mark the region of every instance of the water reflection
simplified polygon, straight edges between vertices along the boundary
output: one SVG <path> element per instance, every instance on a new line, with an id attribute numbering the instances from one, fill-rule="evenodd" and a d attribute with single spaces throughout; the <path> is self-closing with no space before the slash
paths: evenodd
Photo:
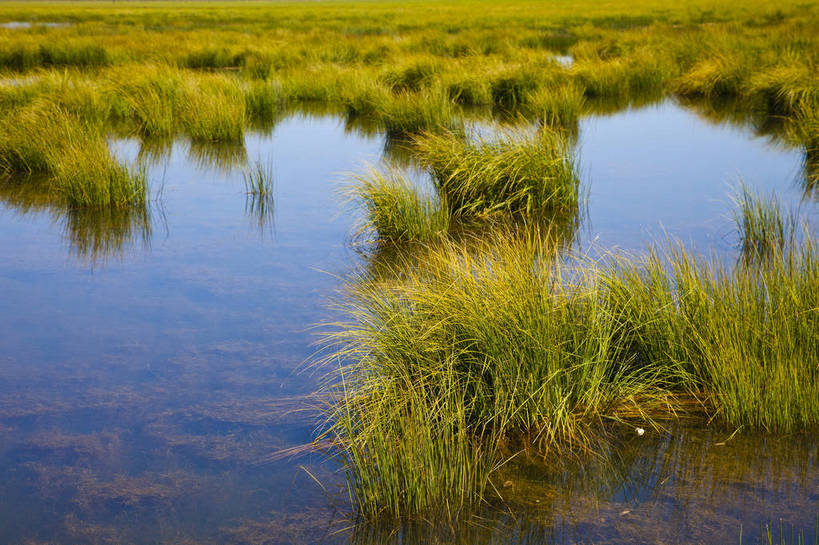
<path id="1" fill-rule="evenodd" d="M 819 149 L 808 149 L 805 153 L 803 164 L 803 171 L 802 182 L 804 190 L 804 200 L 813 200 L 819 202 Z"/>
<path id="2" fill-rule="evenodd" d="M 139 246 L 149 250 L 153 227 L 151 205 L 147 203 L 120 208 L 89 209 L 85 208 L 73 208 L 64 204 L 59 195 L 55 195 L 47 178 L 27 176 L 0 181 L 0 202 L 21 214 L 44 212 L 49 214 L 55 224 L 59 225 L 64 238 L 68 242 L 69 254 L 93 267 L 105 264 L 110 258 L 119 257 Z"/>
<path id="3" fill-rule="evenodd" d="M 729 439 L 731 431 L 704 430 L 675 426 L 669 431 L 636 436 L 631 429 L 623 431 L 599 444 L 593 457 L 542 460 L 519 456 L 495 478 L 502 500 L 455 528 L 423 523 L 381 527 L 361 524 L 351 532 L 351 544 L 447 543 L 460 544 L 633 543 L 691 543 L 718 544 L 738 542 L 742 526 L 748 543 L 761 525 L 777 522 L 804 532 L 805 543 L 813 543 L 816 517 L 819 512 L 819 450 L 810 435 L 777 438 L 738 434 Z"/>
<path id="4" fill-rule="evenodd" d="M 247 152 L 244 141 L 237 143 L 223 143 L 196 141 L 190 141 L 187 154 L 190 161 L 200 170 L 209 170 L 225 174 L 229 174 L 234 170 L 243 166 L 247 163 Z"/>
<path id="5" fill-rule="evenodd" d="M 730 98 L 678 97 L 677 99 L 682 106 L 698 115 L 702 119 L 714 125 L 726 125 L 747 131 L 757 137 L 766 137 L 771 144 L 786 145 L 785 132 L 787 124 L 786 118 L 767 114 L 763 109 L 755 108 L 750 104 L 741 100 Z"/>
<path id="6" fill-rule="evenodd" d="M 255 193 L 247 193 L 245 203 L 245 212 L 247 216 L 262 237 L 274 235 L 275 221 L 275 201 L 272 195 L 262 195 Z"/>
<path id="7" fill-rule="evenodd" d="M 170 157 L 173 149 L 174 139 L 170 138 L 146 137 L 139 140 L 139 150 L 137 154 L 137 160 L 140 164 L 147 165 L 154 165 L 166 162 Z"/>

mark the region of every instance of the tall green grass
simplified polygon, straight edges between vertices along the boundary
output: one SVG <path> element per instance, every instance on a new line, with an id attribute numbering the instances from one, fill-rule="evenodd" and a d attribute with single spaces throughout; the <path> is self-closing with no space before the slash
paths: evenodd
<path id="1" fill-rule="evenodd" d="M 410 258 L 400 254 L 351 280 L 341 309 L 348 320 L 335 325 L 327 337 L 327 361 L 340 363 L 329 411 L 329 432 L 347 473 L 353 505 L 364 518 L 440 515 L 456 516 L 496 494 L 498 469 L 522 445 L 533 445 L 548 454 L 566 448 L 592 448 L 594 437 L 606 422 L 636 422 L 649 427 L 660 419 L 686 413 L 730 427 L 787 433 L 819 426 L 819 255 L 811 239 L 785 246 L 767 260 L 736 267 L 694 257 L 674 243 L 664 253 L 653 249 L 643 259 L 608 256 L 600 262 L 583 257 L 562 257 L 531 232 L 521 235 L 503 234 L 479 238 L 467 246 L 446 237 L 429 243 Z"/>
<path id="2" fill-rule="evenodd" d="M 517 214 L 531 214 L 575 211 L 578 206 L 579 182 L 574 169 L 574 161 L 566 135 L 543 127 L 539 130 L 505 130 L 490 138 L 463 136 L 450 132 L 422 134 L 414 139 L 413 147 L 421 163 L 429 169 L 451 213 L 456 216 L 477 216 L 501 212 Z"/>
<path id="3" fill-rule="evenodd" d="M 743 257 L 748 261 L 760 261 L 783 255 L 787 244 L 792 244 L 795 235 L 796 223 L 794 214 L 784 214 L 778 201 L 775 197 L 764 198 L 751 192 L 746 186 L 740 186 L 732 198 L 735 204 L 734 219 L 739 237 L 739 244 Z"/>
<path id="4" fill-rule="evenodd" d="M 330 431 L 346 469 L 354 506 L 365 517 L 442 514 L 454 517 L 464 509 L 476 506 L 498 484 L 492 482 L 492 472 L 505 460 L 507 441 L 523 438 L 548 447 L 561 440 L 583 445 L 591 423 L 618 417 L 620 411 L 641 413 L 654 403 L 665 405 L 664 368 L 629 359 L 617 323 L 599 296 L 600 280 L 584 269 L 566 270 L 535 237 L 479 241 L 467 252 L 448 240 L 435 244 L 423 253 L 419 268 L 407 268 L 399 260 L 385 281 L 366 276 L 351 283 L 345 309 L 350 320 L 329 336 L 331 359 L 343 361 L 341 383 L 329 413 L 332 424 Z M 562 288 L 564 274 L 573 280 Z"/>
<path id="5" fill-rule="evenodd" d="M 571 128 L 575 126 L 585 106 L 585 98 L 583 90 L 574 84 L 543 87 L 530 96 L 528 109 L 532 114 L 542 120 L 545 124 Z"/>
<path id="6" fill-rule="evenodd" d="M 357 237 L 365 237 L 380 243 L 394 243 L 410 241 L 426 241 L 435 239 L 447 233 L 449 229 L 451 219 L 445 203 L 440 202 L 435 195 L 425 195 L 396 168 L 381 170 L 371 168 L 367 174 L 355 177 L 353 181 L 346 189 L 347 198 L 355 204 L 363 208 L 366 215 L 364 220 L 357 230 Z"/>
<path id="7" fill-rule="evenodd" d="M 8 173 L 43 173 L 49 175 L 52 189 L 64 198 L 69 205 L 80 207 L 120 207 L 143 204 L 147 198 L 147 176 L 140 170 L 135 171 L 121 164 L 112 156 L 101 128 L 48 104 L 35 104 L 17 111 L 3 120 L 0 130 L 0 167 Z"/>

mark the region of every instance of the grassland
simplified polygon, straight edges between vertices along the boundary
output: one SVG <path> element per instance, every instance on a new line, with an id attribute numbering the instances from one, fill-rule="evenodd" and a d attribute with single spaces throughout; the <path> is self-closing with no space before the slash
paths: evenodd
<path id="1" fill-rule="evenodd" d="M 270 126 L 285 109 L 316 102 L 351 118 L 364 119 L 398 137 L 461 127 L 463 117 L 501 114 L 571 129 L 583 112 L 609 102 L 621 105 L 675 94 L 707 100 L 732 100 L 745 112 L 784 117 L 790 139 L 814 155 L 817 142 L 817 9 L 815 3 L 774 3 L 758 0 L 737 7 L 701 0 L 670 6 L 647 0 L 635 4 L 483 2 L 462 0 L 433 8 L 424 1 L 401 3 L 176 3 L 11 3 L 0 6 L 0 20 L 31 22 L 28 28 L 0 28 L 0 109 L 12 117 L 30 108 L 54 108 L 82 125 L 151 138 L 187 137 L 195 144 L 236 144 L 247 128 Z M 77 165 L 51 163 L 57 191 L 79 206 L 112 206 L 134 199 L 144 181 L 98 152 L 78 162 L 88 171 L 70 178 Z M 0 158 L 8 167 L 20 158 L 15 143 L 6 139 Z M 42 141 L 66 139 L 58 125 L 37 127 Z M 78 148 L 89 149 L 87 135 L 75 142 Z"/>
<path id="2" fill-rule="evenodd" d="M 745 110 L 788 117 L 798 142 L 814 145 L 817 96 L 817 12 L 815 3 L 772 3 L 760 0 L 735 6 L 700 0 L 673 6 L 646 0 L 631 4 L 486 2 L 461 0 L 431 9 L 427 2 L 230 4 L 226 3 L 127 3 L 3 4 L 0 19 L 59 22 L 66 26 L 0 29 L 0 67 L 13 82 L 0 88 L 0 108 L 16 108 L 36 100 L 48 101 L 84 118 L 102 119 L 143 135 L 183 135 L 203 141 L 236 141 L 249 124 L 273 120 L 284 106 L 319 101 L 351 116 L 364 117 L 396 134 L 456 126 L 466 110 L 513 111 L 544 122 L 571 125 L 582 111 L 600 100 L 629 101 L 672 94 L 739 101 Z M 557 55 L 571 55 L 570 66 Z"/>

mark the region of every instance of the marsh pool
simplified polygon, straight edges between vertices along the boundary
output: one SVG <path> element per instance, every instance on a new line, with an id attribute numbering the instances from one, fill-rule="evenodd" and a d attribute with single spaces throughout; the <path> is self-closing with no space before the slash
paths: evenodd
<path id="1" fill-rule="evenodd" d="M 312 397 L 322 374 L 307 364 L 315 350 L 316 325 L 334 320 L 328 303 L 345 275 L 364 259 L 349 242 L 357 217 L 338 196 L 346 174 L 358 172 L 390 153 L 383 133 L 359 130 L 336 116 L 292 113 L 267 131 L 248 133 L 242 146 L 202 146 L 182 140 L 155 144 L 124 138 L 111 141 L 117 154 L 148 167 L 153 199 L 146 214 L 84 215 L 58 207 L 36 191 L 7 182 L 0 189 L 0 543 L 114 543 L 154 544 L 427 543 L 442 539 L 432 528 L 350 528 L 342 475 L 330 460 L 298 448 L 310 441 L 320 417 Z M 626 438 L 604 456 L 551 471 L 525 466 L 513 486 L 529 507 L 518 518 L 499 515 L 463 532 L 458 543 L 716 543 L 758 542 L 762 525 L 797 529 L 812 544 L 819 510 L 819 439 L 813 435 L 761 437 L 718 429 L 677 427 Z M 637 252 L 653 241 L 677 238 L 702 253 L 735 256 L 729 192 L 740 182 L 779 199 L 815 227 L 819 218 L 819 196 L 806 180 L 804 153 L 781 142 L 774 131 L 671 101 L 582 118 L 577 139 L 578 162 L 588 200 L 575 245 L 582 249 L 597 247 Z M 260 209 L 244 189 L 241 168 L 254 160 L 271 164 L 275 178 L 274 206 Z"/>

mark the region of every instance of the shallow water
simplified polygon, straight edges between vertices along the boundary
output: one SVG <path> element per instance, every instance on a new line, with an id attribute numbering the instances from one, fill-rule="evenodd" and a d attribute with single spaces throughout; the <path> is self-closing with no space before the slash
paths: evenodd
<path id="1" fill-rule="evenodd" d="M 61 22 L 44 22 L 14 21 L 0 23 L 0 28 L 13 30 L 22 29 L 29 29 L 35 26 L 40 26 L 50 28 L 57 28 L 69 26 L 71 25 L 69 23 Z"/>
<path id="2" fill-rule="evenodd" d="M 302 365 L 314 350 L 312 325 L 332 319 L 325 302 L 358 259 L 348 240 L 356 215 L 340 206 L 337 191 L 345 172 L 361 171 L 363 161 L 379 161 L 385 146 L 381 133 L 357 133 L 332 116 L 292 116 L 283 120 L 269 133 L 248 134 L 244 146 L 212 147 L 179 142 L 144 145 L 131 139 L 112 142 L 117 154 L 149 164 L 154 201 L 145 214 L 84 215 L 58 208 L 32 184 L 0 188 L 0 506 L 2 543 L 177 543 L 430 542 L 429 529 L 345 532 L 347 511 L 338 470 L 318 455 L 270 458 L 273 453 L 309 442 L 318 420 L 310 396 L 318 379 Z M 760 524 L 780 519 L 812 533 L 819 497 L 816 438 L 737 437 L 719 447 L 729 433 L 679 429 L 624 440 L 609 457 L 550 473 L 533 464 L 516 473 L 512 490 L 523 515 L 516 522 L 494 513 L 485 523 L 462 530 L 463 543 L 574 542 L 720 543 L 738 539 L 740 523 L 755 537 Z M 579 245 L 637 250 L 668 233 L 706 252 L 733 252 L 728 191 L 739 175 L 752 187 L 775 192 L 785 204 L 801 206 L 801 215 L 815 222 L 819 208 L 801 182 L 803 155 L 745 127 L 715 124 L 669 101 L 658 105 L 582 120 L 578 138 L 580 168 L 588 194 L 587 215 L 579 232 Z M 240 171 L 247 160 L 272 163 L 276 182 L 274 207 L 261 215 L 245 192 Z"/>

